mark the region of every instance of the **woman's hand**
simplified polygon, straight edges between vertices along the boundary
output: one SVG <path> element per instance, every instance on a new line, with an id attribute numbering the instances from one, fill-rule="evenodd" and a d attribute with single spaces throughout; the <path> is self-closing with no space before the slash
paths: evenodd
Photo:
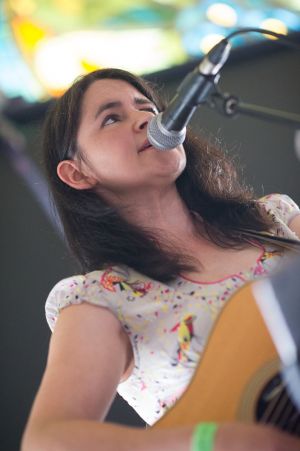
<path id="1" fill-rule="evenodd" d="M 215 441 L 214 451 L 300 451 L 300 439 L 296 438 L 273 427 L 268 426 L 240 423 L 228 423 L 220 425 L 217 431 Z"/>

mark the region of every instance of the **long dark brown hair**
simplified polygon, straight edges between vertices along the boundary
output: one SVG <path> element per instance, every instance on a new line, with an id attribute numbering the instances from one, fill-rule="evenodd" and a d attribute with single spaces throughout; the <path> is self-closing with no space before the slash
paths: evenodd
<path id="1" fill-rule="evenodd" d="M 87 272 L 113 265 L 126 265 L 150 277 L 164 282 L 175 278 L 179 273 L 194 268 L 191 259 L 177 252 L 167 242 L 162 246 L 150 232 L 124 219 L 119 212 L 91 189 L 76 190 L 61 181 L 57 174 L 57 166 L 60 161 L 76 156 L 80 158 L 80 150 L 77 145 L 77 135 L 81 117 L 81 108 L 83 96 L 87 89 L 94 81 L 104 79 L 116 79 L 126 81 L 157 105 L 158 109 L 162 110 L 164 106 L 155 89 L 149 82 L 126 71 L 115 69 L 98 70 L 78 79 L 58 101 L 49 113 L 44 128 L 44 161 L 53 197 L 63 225 L 68 244 L 78 261 L 82 272 Z M 270 229 L 270 220 L 259 207 L 250 188 L 240 182 L 235 166 L 229 157 L 216 144 L 209 142 L 203 137 L 194 136 L 189 129 L 184 146 L 187 157 L 186 167 L 176 182 L 178 191 L 189 210 L 201 216 L 201 223 L 195 219 L 200 234 L 204 234 L 215 243 L 225 248 L 241 248 L 245 246 L 245 240 L 238 229 L 249 228 L 259 231 Z"/>

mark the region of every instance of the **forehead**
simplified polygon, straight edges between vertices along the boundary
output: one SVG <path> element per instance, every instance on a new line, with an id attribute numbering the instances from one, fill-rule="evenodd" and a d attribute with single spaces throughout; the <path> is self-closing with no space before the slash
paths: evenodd
<path id="1" fill-rule="evenodd" d="M 88 112 L 93 113 L 98 106 L 102 103 L 106 103 L 112 101 L 111 100 L 124 102 L 129 101 L 134 101 L 135 97 L 146 98 L 140 91 L 133 86 L 127 82 L 123 80 L 107 79 L 103 79 L 94 81 L 88 88 L 84 95 L 82 105 L 82 113 L 84 117 Z"/>

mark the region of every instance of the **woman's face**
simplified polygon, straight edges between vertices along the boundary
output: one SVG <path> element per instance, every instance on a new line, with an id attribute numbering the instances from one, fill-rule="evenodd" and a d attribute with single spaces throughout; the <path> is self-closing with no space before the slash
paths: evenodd
<path id="1" fill-rule="evenodd" d="M 149 145 L 147 138 L 147 125 L 150 120 L 157 112 L 155 105 L 135 88 L 123 80 L 104 79 L 95 81 L 87 90 L 83 100 L 81 121 L 77 138 L 78 145 L 86 161 L 85 170 L 90 171 L 97 181 L 96 188 L 102 195 L 106 192 L 120 196 L 141 193 L 145 190 L 160 188 L 172 184 L 184 169 L 186 161 L 184 150 L 182 146 L 166 151 L 160 151 Z"/>

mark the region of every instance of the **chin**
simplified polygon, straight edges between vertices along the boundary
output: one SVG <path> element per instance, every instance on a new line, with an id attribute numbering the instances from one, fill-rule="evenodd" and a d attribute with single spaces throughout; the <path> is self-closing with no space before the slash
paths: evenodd
<path id="1" fill-rule="evenodd" d="M 165 177 L 170 177 L 171 175 L 173 181 L 177 179 L 186 167 L 186 158 L 184 150 L 180 148 L 173 149 L 164 151 L 157 151 L 156 158 L 156 163 L 152 167 L 156 174 Z"/>

